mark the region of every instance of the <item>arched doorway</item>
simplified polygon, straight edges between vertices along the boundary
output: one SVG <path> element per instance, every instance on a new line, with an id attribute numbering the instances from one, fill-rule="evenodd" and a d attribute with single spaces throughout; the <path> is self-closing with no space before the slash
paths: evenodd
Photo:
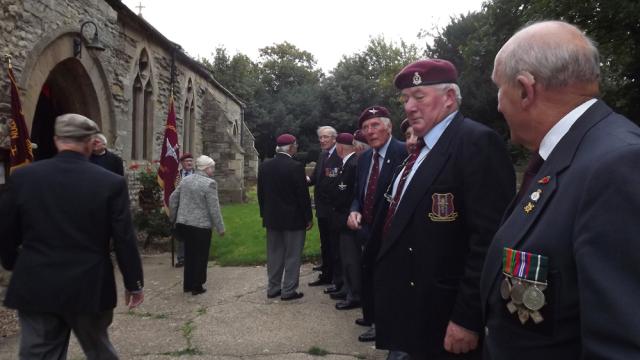
<path id="1" fill-rule="evenodd" d="M 56 65 L 50 72 L 40 91 L 32 123 L 31 136 L 32 142 L 36 143 L 38 147 L 35 151 L 35 159 L 40 160 L 52 157 L 57 153 L 53 141 L 55 117 L 65 113 L 77 113 L 88 117 L 101 126 L 100 106 L 96 92 L 90 78 L 81 62 L 75 58 L 67 58 Z"/>

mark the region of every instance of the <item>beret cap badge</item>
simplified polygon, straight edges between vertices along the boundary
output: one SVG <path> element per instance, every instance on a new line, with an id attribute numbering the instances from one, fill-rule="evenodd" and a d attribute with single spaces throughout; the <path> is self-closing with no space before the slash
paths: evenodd
<path id="1" fill-rule="evenodd" d="M 420 85 L 422 83 L 422 79 L 419 73 L 418 72 L 414 72 L 413 80 L 413 84 L 416 85 Z"/>

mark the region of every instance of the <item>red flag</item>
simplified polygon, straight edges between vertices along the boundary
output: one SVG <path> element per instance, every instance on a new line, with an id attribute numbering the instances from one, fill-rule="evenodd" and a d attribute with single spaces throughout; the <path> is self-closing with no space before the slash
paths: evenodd
<path id="1" fill-rule="evenodd" d="M 33 155 L 32 146 L 22 110 L 17 86 L 11 65 L 9 62 L 8 70 L 8 74 L 10 82 L 11 100 L 11 118 L 8 123 L 10 134 L 10 173 L 15 169 L 33 162 Z"/>
<path id="2" fill-rule="evenodd" d="M 171 96 L 169 102 L 169 110 L 165 130 L 160 159 L 160 165 L 158 171 L 158 182 L 164 193 L 164 201 L 165 209 L 168 209 L 169 198 L 171 194 L 175 189 L 178 173 L 179 156 L 178 139 L 176 128 L 176 118 L 174 106 L 173 96 Z"/>

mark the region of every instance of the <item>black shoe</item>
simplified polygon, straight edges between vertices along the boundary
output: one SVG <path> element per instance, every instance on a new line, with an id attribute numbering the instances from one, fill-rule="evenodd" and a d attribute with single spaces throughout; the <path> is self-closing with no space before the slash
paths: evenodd
<path id="1" fill-rule="evenodd" d="M 370 321 L 366 321 L 366 320 L 362 318 L 359 318 L 355 320 L 355 324 L 362 326 L 369 327 L 370 327 L 372 323 Z"/>
<path id="2" fill-rule="evenodd" d="M 179 261 L 175 263 L 175 267 L 177 268 L 182 267 L 184 266 L 184 262 L 183 261 Z"/>
<path id="3" fill-rule="evenodd" d="M 281 290 L 279 290 L 275 293 L 271 294 L 267 294 L 267 298 L 271 299 L 274 298 L 275 298 L 281 295 Z"/>
<path id="4" fill-rule="evenodd" d="M 192 290 L 192 295 L 198 295 L 206 292 L 208 290 L 205 288 L 201 287 L 198 289 Z"/>
<path id="5" fill-rule="evenodd" d="M 314 286 L 328 285 L 331 284 L 331 281 L 327 279 L 320 277 L 315 281 L 311 282 L 308 285 L 313 287 Z"/>
<path id="6" fill-rule="evenodd" d="M 358 337 L 358 340 L 361 342 L 366 342 L 375 341 L 376 332 L 374 327 L 372 327 Z"/>
<path id="7" fill-rule="evenodd" d="M 327 294 L 335 293 L 340 291 L 340 287 L 338 287 L 334 285 L 332 285 L 325 289 L 324 288 L 324 293 Z"/>
<path id="8" fill-rule="evenodd" d="M 336 300 L 345 300 L 347 294 L 342 292 L 337 292 L 329 294 L 330 298 Z"/>
<path id="9" fill-rule="evenodd" d="M 335 304 L 335 308 L 338 310 L 347 310 L 361 307 L 361 305 L 359 301 L 341 301 Z"/>
<path id="10" fill-rule="evenodd" d="M 281 300 L 284 301 L 286 301 L 298 299 L 303 297 L 305 295 L 301 292 L 293 292 L 292 294 L 284 296 L 281 296 Z"/>

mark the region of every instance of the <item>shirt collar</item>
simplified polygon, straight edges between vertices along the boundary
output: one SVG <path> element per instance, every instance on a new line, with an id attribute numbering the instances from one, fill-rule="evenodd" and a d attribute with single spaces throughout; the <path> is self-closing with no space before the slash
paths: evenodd
<path id="1" fill-rule="evenodd" d="M 378 150 L 374 149 L 373 150 L 374 153 L 378 153 L 380 156 L 380 157 L 384 159 L 386 156 L 386 152 L 388 148 L 392 138 L 390 134 L 389 138 L 385 144 L 380 148 Z"/>
<path id="2" fill-rule="evenodd" d="M 538 152 L 541 157 L 546 161 L 553 150 L 560 141 L 566 134 L 577 120 L 581 116 L 587 111 L 589 107 L 595 103 L 598 99 L 593 98 L 581 104 L 568 113 L 553 126 L 542 139 Z"/>
<path id="3" fill-rule="evenodd" d="M 289 153 L 285 152 L 276 152 L 276 154 L 280 154 L 288 156 L 291 158 L 292 157 Z"/>
<path id="4" fill-rule="evenodd" d="M 336 147 L 336 144 L 334 144 L 331 149 L 329 149 L 328 153 L 329 155 L 328 154 L 329 158 L 334 152 Z"/>
<path id="5" fill-rule="evenodd" d="M 459 111 L 454 111 L 433 127 L 423 138 L 427 149 L 430 150 L 433 148 L 441 136 L 452 121 L 455 116 Z"/>

